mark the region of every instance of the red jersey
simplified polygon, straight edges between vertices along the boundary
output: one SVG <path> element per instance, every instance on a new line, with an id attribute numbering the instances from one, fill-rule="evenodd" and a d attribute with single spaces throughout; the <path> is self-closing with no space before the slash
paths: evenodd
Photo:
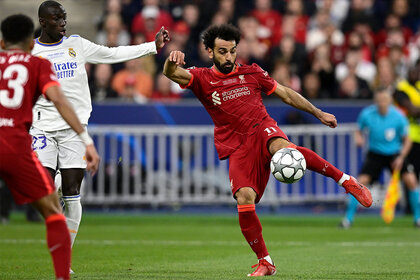
<path id="1" fill-rule="evenodd" d="M 242 144 L 248 135 L 253 133 L 254 129 L 258 126 L 260 121 L 269 116 L 262 101 L 261 92 L 265 92 L 268 95 L 276 90 L 277 82 L 270 77 L 267 72 L 263 70 L 256 64 L 250 65 L 237 65 L 234 71 L 228 74 L 223 74 L 217 71 L 214 67 L 210 68 L 191 68 L 187 70 L 193 75 L 187 86 L 190 90 L 191 89 L 204 106 L 211 117 L 215 125 L 214 133 L 215 137 L 215 145 L 220 159 L 226 158 Z"/>
<path id="2" fill-rule="evenodd" d="M 26 145 L 31 143 L 31 138 L 28 132 L 32 122 L 32 108 L 40 95 L 45 93 L 49 86 L 58 85 L 57 79 L 50 62 L 48 60 L 33 56 L 22 51 L 17 50 L 13 51 L 0 52 L 0 152 L 6 152 L 11 149 L 17 151 L 22 147 L 19 145 Z M 6 145 L 11 143 L 14 145 Z"/>

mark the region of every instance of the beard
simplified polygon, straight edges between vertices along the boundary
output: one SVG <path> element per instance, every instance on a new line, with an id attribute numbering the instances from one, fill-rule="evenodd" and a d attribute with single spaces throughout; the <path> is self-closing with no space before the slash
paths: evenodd
<path id="1" fill-rule="evenodd" d="M 228 74 L 233 71 L 234 66 L 234 62 L 226 62 L 223 64 L 219 64 L 221 63 L 214 58 L 213 57 L 213 62 L 218 70 L 222 73 L 224 74 Z"/>

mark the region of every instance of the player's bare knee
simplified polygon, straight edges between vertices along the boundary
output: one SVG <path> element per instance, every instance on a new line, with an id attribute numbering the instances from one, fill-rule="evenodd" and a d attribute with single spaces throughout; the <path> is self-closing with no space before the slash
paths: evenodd
<path id="1" fill-rule="evenodd" d="M 33 202 L 33 206 L 37 209 L 44 218 L 46 218 L 51 215 L 55 214 L 59 214 L 62 213 L 61 208 L 59 202 L 58 196 L 55 192 L 51 194 L 46 196 L 42 198 L 37 201 Z"/>
<path id="2" fill-rule="evenodd" d="M 292 143 L 287 140 L 283 138 L 279 137 L 275 138 L 273 138 L 269 140 L 268 145 L 268 147 L 270 154 L 274 155 L 280 149 L 288 147 L 288 146 Z"/>
<path id="3" fill-rule="evenodd" d="M 417 179 L 414 173 L 409 172 L 402 174 L 402 180 L 409 190 L 414 190 L 416 189 L 418 184 Z"/>
<path id="4" fill-rule="evenodd" d="M 252 188 L 248 187 L 245 187 L 238 190 L 235 195 L 238 205 L 244 205 L 251 204 L 255 204 L 256 197 L 256 193 Z"/>
<path id="5" fill-rule="evenodd" d="M 62 182 L 62 191 L 64 196 L 66 196 L 79 195 L 80 193 L 81 184 L 84 176 L 84 170 L 82 169 L 63 169 L 61 170 Z"/>

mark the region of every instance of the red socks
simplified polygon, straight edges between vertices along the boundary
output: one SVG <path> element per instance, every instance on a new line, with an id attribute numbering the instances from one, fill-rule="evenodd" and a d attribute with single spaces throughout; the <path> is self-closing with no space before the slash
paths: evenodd
<path id="1" fill-rule="evenodd" d="M 254 203 L 249 205 L 237 205 L 239 217 L 239 223 L 243 234 L 248 243 L 256 254 L 258 259 L 264 258 L 268 253 L 264 240 L 262 236 L 262 227 L 258 217 L 255 211 L 255 207 Z"/>
<path id="2" fill-rule="evenodd" d="M 71 257 L 71 246 L 70 237 L 65 218 L 65 216 L 61 214 L 54 214 L 47 217 L 45 221 L 47 230 L 47 245 L 53 260 L 54 267 L 57 280 L 58 279 L 70 279 L 69 273 L 70 269 Z"/>
<path id="3" fill-rule="evenodd" d="M 301 152 L 305 158 L 307 165 L 308 169 L 316 172 L 333 179 L 337 182 L 342 178 L 343 172 L 338 169 L 334 166 L 311 150 L 304 147 L 293 145 L 295 144 L 290 144 L 288 147 L 294 148 Z"/>

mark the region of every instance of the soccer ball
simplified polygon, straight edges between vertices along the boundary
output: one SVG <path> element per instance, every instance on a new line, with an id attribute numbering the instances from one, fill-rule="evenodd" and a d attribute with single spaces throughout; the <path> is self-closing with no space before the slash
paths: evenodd
<path id="1" fill-rule="evenodd" d="M 299 181 L 303 176 L 305 172 L 306 168 L 306 161 L 304 157 L 301 152 L 296 149 L 292 148 L 283 148 L 276 152 L 273 156 L 271 160 L 270 165 L 271 172 L 278 181 L 285 183 L 293 183 Z"/>

